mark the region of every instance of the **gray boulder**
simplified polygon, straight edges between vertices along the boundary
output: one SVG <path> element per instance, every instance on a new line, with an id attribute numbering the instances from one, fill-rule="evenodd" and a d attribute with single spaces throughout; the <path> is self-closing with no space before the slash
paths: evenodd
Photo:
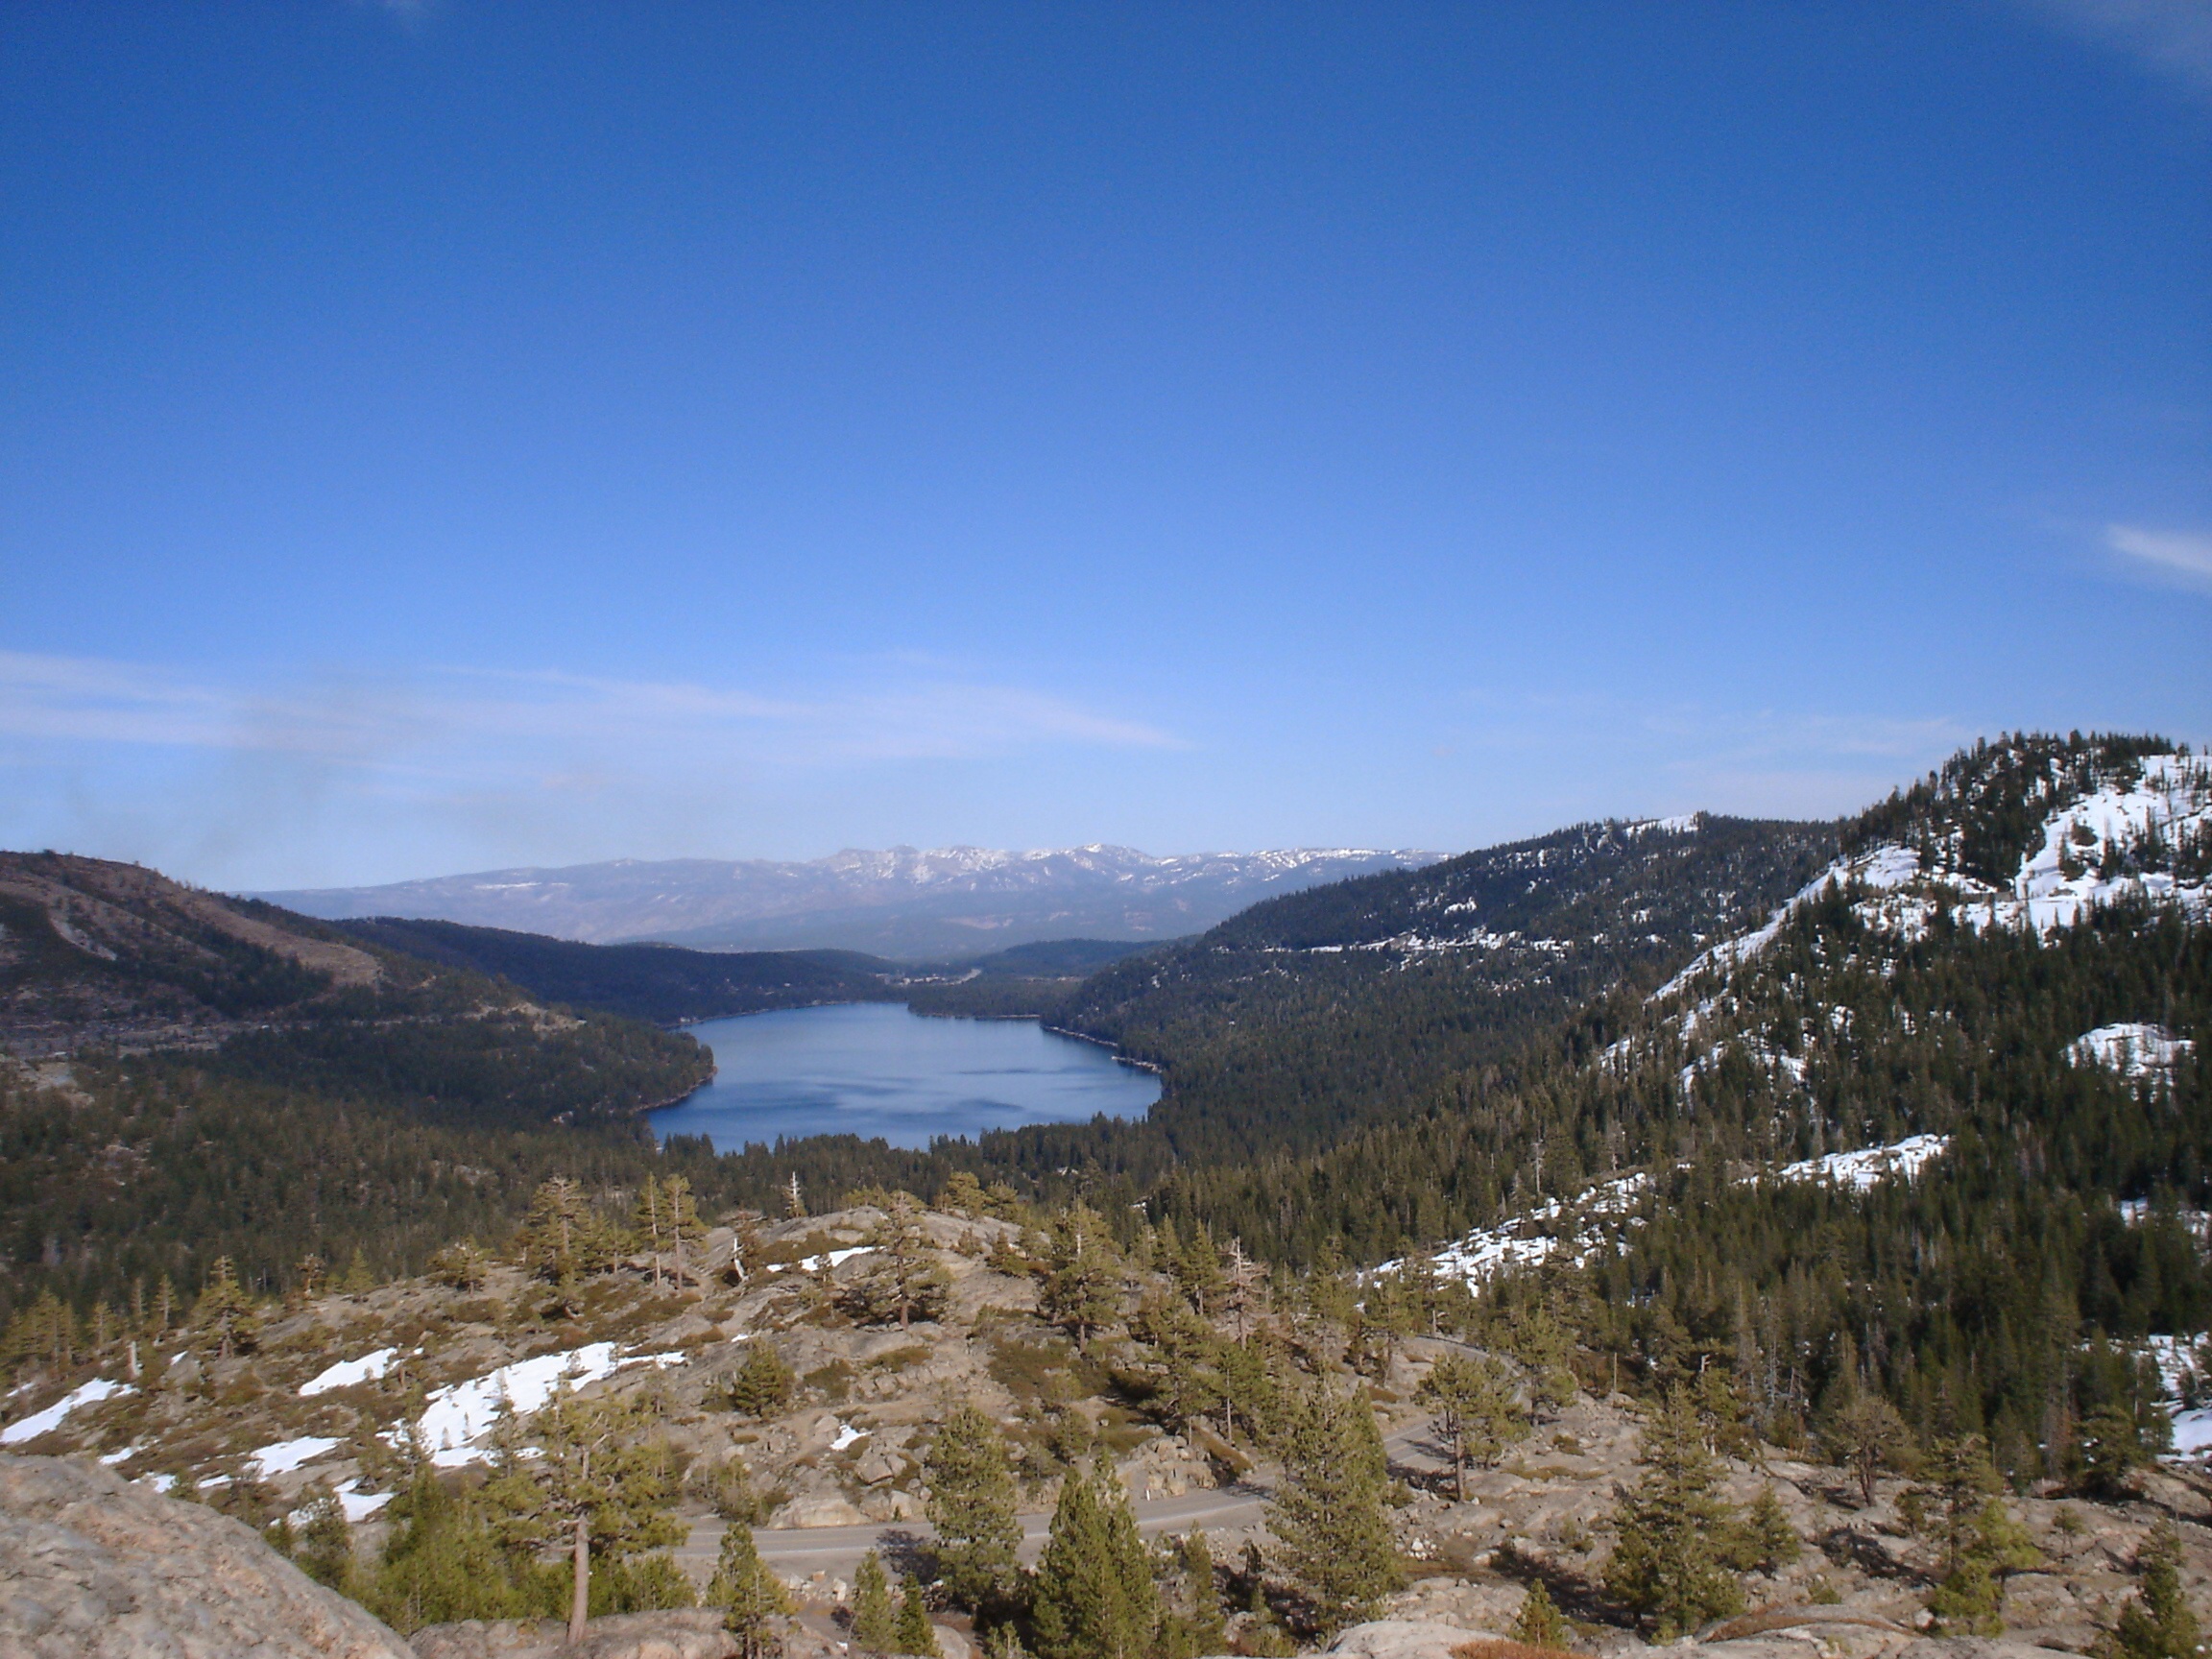
<path id="1" fill-rule="evenodd" d="M 0 1455 L 0 1653 L 34 1659 L 414 1659 L 405 1643 L 358 1605 L 312 1582 L 246 1526 L 205 1507 L 173 1501 L 128 1484 L 108 1469 L 61 1458 Z"/>

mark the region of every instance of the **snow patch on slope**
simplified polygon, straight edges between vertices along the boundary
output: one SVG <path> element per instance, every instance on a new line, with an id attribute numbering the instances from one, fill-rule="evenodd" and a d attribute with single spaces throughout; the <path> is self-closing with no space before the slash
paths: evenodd
<path id="1" fill-rule="evenodd" d="M 299 1388 L 300 1397 L 305 1398 L 376 1380 L 384 1376 L 397 1357 L 397 1348 L 384 1348 L 355 1359 L 333 1363 Z"/>
<path id="2" fill-rule="evenodd" d="M 136 1392 L 130 1384 L 96 1378 L 78 1386 L 59 1401 L 41 1410 L 0 1429 L 0 1445 L 22 1444 L 58 1428 L 66 1417 L 78 1408 Z"/>
<path id="3" fill-rule="evenodd" d="M 2170 1073 L 2178 1060 L 2195 1046 L 2190 1040 L 2178 1038 L 2156 1024 L 2126 1022 L 2102 1026 L 2083 1035 L 2068 1046 L 2068 1057 L 2075 1065 L 2100 1065 L 2130 1079 Z"/>
<path id="4" fill-rule="evenodd" d="M 1558 1261 L 1580 1267 L 1601 1253 L 1623 1250 L 1631 1229 L 1644 1225 L 1644 1218 L 1632 1213 L 1652 1186 L 1650 1174 L 1637 1172 L 1599 1183 L 1573 1198 L 1553 1198 L 1494 1228 L 1474 1230 L 1431 1258 L 1438 1274 L 1475 1286 L 1508 1271 Z M 1949 1147 L 1949 1137 L 1922 1134 L 1890 1144 L 1796 1162 L 1772 1171 L 1770 1178 L 1785 1182 L 1820 1181 L 1863 1191 L 1889 1178 L 1911 1180 Z M 1402 1271 L 1404 1261 L 1395 1259 L 1372 1270 L 1377 1276 Z"/>
<path id="5" fill-rule="evenodd" d="M 1926 1165 L 1949 1148 L 1949 1137 L 1922 1133 L 1895 1143 L 1792 1163 L 1776 1172 L 1776 1179 L 1786 1182 L 1824 1182 L 1863 1191 L 1891 1177 L 1914 1181 Z"/>
<path id="6" fill-rule="evenodd" d="M 504 1365 L 479 1378 L 439 1388 L 429 1396 L 426 1409 L 414 1428 L 421 1443 L 436 1467 L 453 1468 L 483 1459 L 484 1450 L 477 1444 L 493 1428 L 504 1404 L 520 1417 L 541 1409 L 562 1385 L 576 1389 L 604 1379 L 627 1365 L 648 1363 L 663 1366 L 683 1362 L 680 1353 L 618 1358 L 613 1342 L 599 1342 L 567 1352 L 544 1355 Z"/>
<path id="7" fill-rule="evenodd" d="M 1864 924 L 1911 943 L 1924 936 L 1939 909 L 1971 929 L 2027 927 L 2044 935 L 2078 923 L 2097 909 L 2130 898 L 2174 904 L 2200 916 L 2212 909 L 2212 888 L 2203 880 L 2184 880 L 2169 870 L 2129 870 L 2149 852 L 2206 833 L 2212 826 L 2212 761 L 2187 755 L 2146 757 L 2129 780 L 2110 781 L 2050 812 L 2040 838 L 2009 881 L 1997 887 L 1956 869 L 1925 867 L 1918 852 L 1889 843 L 1837 861 L 1773 913 L 1763 926 L 1709 948 L 1647 999 L 1655 1003 L 1679 994 L 1710 971 L 1728 973 L 1763 953 L 1795 913 L 1835 888 L 1855 883 L 1871 894 L 1853 907 Z"/>

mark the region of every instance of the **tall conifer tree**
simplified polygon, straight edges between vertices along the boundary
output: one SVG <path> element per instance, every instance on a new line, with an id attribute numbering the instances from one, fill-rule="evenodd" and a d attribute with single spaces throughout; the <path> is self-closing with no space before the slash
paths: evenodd
<path id="1" fill-rule="evenodd" d="M 1103 1453 L 1090 1471 L 1074 1470 L 1066 1479 L 1039 1570 L 1033 1614 L 1036 1649 L 1042 1659 L 1141 1659 L 1151 1651 L 1161 1621 L 1147 1552 L 1140 1537 L 1124 1486 Z"/>
<path id="2" fill-rule="evenodd" d="M 1325 1383 L 1314 1386 L 1298 1407 L 1283 1446 L 1283 1479 L 1268 1513 L 1268 1526 L 1280 1544 L 1286 1575 L 1310 1604 L 1316 1624 L 1327 1634 L 1368 1616 L 1382 1599 L 1404 1582 L 1384 1507 L 1388 1486 L 1386 1459 L 1371 1408 L 1360 1391 L 1338 1392 Z"/>

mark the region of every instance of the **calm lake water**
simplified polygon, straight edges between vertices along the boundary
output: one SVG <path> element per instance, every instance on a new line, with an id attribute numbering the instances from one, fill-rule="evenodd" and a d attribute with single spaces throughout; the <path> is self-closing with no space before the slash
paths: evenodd
<path id="1" fill-rule="evenodd" d="M 922 1018 L 900 1004 L 873 1003 L 778 1011 L 703 1022 L 687 1028 L 715 1054 L 715 1079 L 684 1102 L 650 1116 L 656 1134 L 707 1134 L 718 1151 L 816 1134 L 850 1133 L 919 1149 L 938 1136 L 964 1136 L 1033 1122 L 1085 1120 L 1095 1115 L 1140 1118 L 1161 1094 L 1155 1075 L 1118 1062 L 1103 1047 L 1046 1032 L 1037 1022 Z"/>

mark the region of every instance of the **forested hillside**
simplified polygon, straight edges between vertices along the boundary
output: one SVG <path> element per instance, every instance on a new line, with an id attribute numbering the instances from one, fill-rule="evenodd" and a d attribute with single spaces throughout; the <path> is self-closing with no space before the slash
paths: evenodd
<path id="1" fill-rule="evenodd" d="M 1833 827 L 1706 817 L 1671 823 L 1585 825 L 1431 866 L 1346 881 L 1261 904 L 1193 941 L 1100 972 L 1052 1011 L 1056 1022 L 1118 1044 L 1128 1055 L 1165 1068 L 1170 1089 L 1153 1115 L 1179 1159 L 1195 1165 L 1314 1149 L 1362 1126 L 1458 1099 L 1468 1075 L 1503 1061 L 1581 1004 L 1623 984 L 1649 988 L 1703 943 L 1762 915 L 1833 856 Z"/>
<path id="2" fill-rule="evenodd" d="M 637 1113 L 684 1095 L 709 1075 L 709 1061 L 694 1040 L 610 1015 L 541 1005 L 507 981 L 403 953 L 262 904 L 215 899 L 133 866 L 43 854 L 0 856 L 0 1043 L 13 1058 L 0 1065 L 0 1308 L 53 1290 L 83 1306 L 156 1295 L 162 1281 L 196 1288 L 209 1261 L 228 1254 L 252 1284 L 289 1286 L 307 1258 L 397 1269 L 462 1233 L 507 1226 L 543 1171 L 611 1160 L 631 1170 L 656 1157 Z"/>
<path id="3" fill-rule="evenodd" d="M 345 935 L 421 958 L 506 979 L 549 1001 L 589 1007 L 665 1025 L 773 1009 L 894 998 L 894 964 L 850 952 L 825 951 L 713 952 L 661 945 L 597 945 L 453 922 L 383 917 L 328 924 Z"/>
<path id="4" fill-rule="evenodd" d="M 1723 1364 L 1775 1436 L 1809 1433 L 1845 1390 L 1879 1387 L 1922 1427 L 1984 1427 L 2017 1474 L 2102 1409 L 2144 1415 L 2157 1379 L 2097 1346 L 2212 1326 L 2204 1253 L 2212 1152 L 2202 1050 L 2212 1029 L 2207 764 L 2152 739 L 2018 738 L 1981 748 L 1846 825 L 1604 825 L 1273 902 L 1197 940 L 1127 958 L 1060 994 L 1054 1017 L 1121 1040 L 1166 1070 L 1170 1092 L 1149 1122 L 1043 1125 L 912 1153 L 833 1137 L 716 1155 L 693 1142 L 655 1150 L 633 1111 L 685 1087 L 701 1065 L 687 1039 L 539 1004 L 506 984 L 261 908 L 210 917 L 197 895 L 127 902 L 132 882 L 36 866 L 9 890 L 10 1010 L 35 1043 L 73 1007 L 98 1041 L 63 1072 L 12 1084 L 0 1149 L 12 1307 L 48 1287 L 85 1307 L 193 1285 L 218 1252 L 272 1289 L 293 1283 L 306 1255 L 397 1272 L 457 1236 L 497 1245 L 544 1174 L 567 1172 L 619 1212 L 649 1172 L 682 1171 L 706 1211 L 777 1207 L 792 1175 L 815 1203 L 865 1187 L 940 1193 L 963 1171 L 1050 1208 L 1083 1197 L 1130 1243 L 1148 1220 L 1226 1239 L 1299 1272 L 1407 1259 L 1491 1286 L 1503 1310 L 1542 1303 L 1589 1364 L 1640 1388 Z M 119 1028 L 169 1022 L 161 1052 L 99 1052 Z M 1395 1293 L 1370 1305 L 1377 1321 L 1407 1317 Z M 119 948 L 133 916 L 149 929 L 136 955 Z"/>
<path id="5" fill-rule="evenodd" d="M 2212 1206 L 2212 1119 L 2202 1054 L 2212 1031 L 2212 938 L 2205 904 L 2212 769 L 2151 740 L 2020 740 L 1976 753 L 1845 828 L 1851 854 L 1762 926 L 1717 945 L 1654 996 L 1621 991 L 1581 1010 L 1515 1064 L 1464 1080 L 1463 1098 L 1370 1130 L 1314 1157 L 1177 1170 L 1155 1208 L 1300 1261 L 1370 1261 L 1472 1228 L 1438 1268 L 1531 1286 L 1620 1376 L 1653 1383 L 1725 1364 L 1776 1437 L 1801 1434 L 1854 1389 L 1878 1386 L 1927 1432 L 1987 1431 L 2006 1469 L 2025 1477 L 2072 1458 L 2081 1423 L 2105 1410 L 2150 1433 L 2159 1378 L 2100 1345 L 2201 1333 L 2212 1321 L 2203 1213 Z M 1911 1160 L 1853 1161 L 1858 1149 L 1903 1143 Z"/>

